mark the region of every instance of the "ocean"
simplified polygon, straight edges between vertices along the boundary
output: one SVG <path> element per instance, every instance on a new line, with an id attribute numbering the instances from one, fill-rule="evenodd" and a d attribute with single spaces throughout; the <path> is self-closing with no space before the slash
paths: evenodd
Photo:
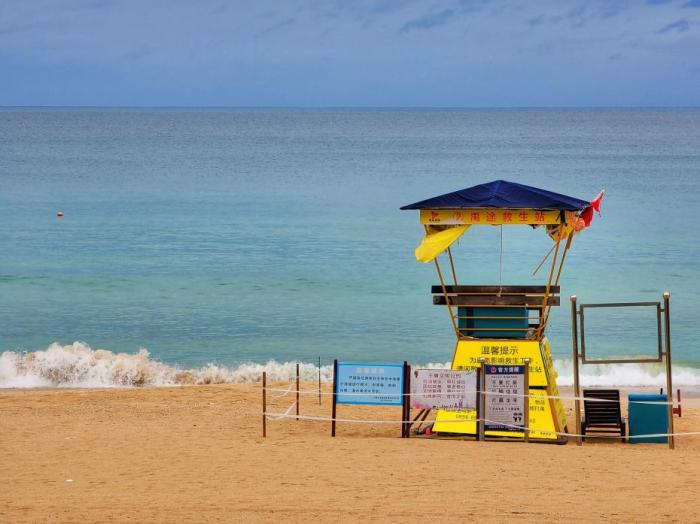
<path id="1" fill-rule="evenodd" d="M 579 302 L 656 301 L 669 290 L 676 384 L 700 386 L 699 307 L 700 109 L 359 110 L 355 109 L 42 109 L 3 108 L 0 117 L 0 387 L 157 385 L 177 382 L 183 373 L 199 383 L 255 380 L 264 365 L 282 380 L 299 360 L 310 377 L 320 356 L 326 378 L 332 360 L 445 364 L 451 359 L 455 339 L 446 310 L 431 303 L 430 286 L 438 282 L 433 265 L 417 263 L 412 252 L 423 235 L 416 212 L 398 210 L 402 205 L 495 179 L 513 180 L 588 200 L 605 188 L 601 217 L 575 239 L 561 279 L 561 306 L 554 309 L 548 330 L 562 385 L 570 382 L 571 329 L 569 295 L 577 294 Z M 655 353 L 655 314 L 648 310 L 591 312 L 586 318 L 587 349 L 595 357 Z M 542 284 L 547 271 L 531 274 L 552 243 L 542 230 L 503 228 L 503 284 Z M 454 251 L 461 284 L 499 283 L 500 229 L 487 227 L 468 230 Z M 658 366 L 586 366 L 584 375 L 589 384 L 651 385 L 664 384 Z"/>

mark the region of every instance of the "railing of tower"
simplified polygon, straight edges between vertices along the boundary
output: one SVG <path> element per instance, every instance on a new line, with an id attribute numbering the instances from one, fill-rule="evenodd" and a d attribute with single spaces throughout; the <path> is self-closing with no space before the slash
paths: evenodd
<path id="1" fill-rule="evenodd" d="M 573 232 L 567 235 L 566 242 L 559 264 L 554 282 L 552 280 L 557 263 L 560 246 L 564 236 L 564 225 L 562 224 L 557 228 L 560 230 L 556 233 L 557 239 L 554 248 L 554 255 L 550 271 L 546 290 L 543 299 L 542 309 L 540 310 L 542 315 L 537 335 L 537 339 L 541 339 L 544 333 L 552 306 L 548 304 L 550 292 L 553 288 L 556 288 L 556 293 L 559 294 L 559 282 L 566 257 L 572 243 L 573 237 Z M 557 306 L 559 296 L 557 296 Z"/>
<path id="2" fill-rule="evenodd" d="M 415 250 L 416 259 L 424 264 L 433 260 L 441 286 L 433 286 L 434 303 L 447 306 L 453 328 L 457 337 L 492 338 L 523 338 L 539 340 L 543 338 L 552 307 L 558 305 L 559 281 L 574 235 L 590 225 L 595 211 L 599 213 L 603 192 L 589 202 L 553 192 L 516 183 L 499 180 L 441 195 L 400 208 L 420 210 L 420 222 L 425 230 L 425 237 Z M 521 225 L 536 228 L 542 227 L 555 243 L 533 273 L 533 277 L 553 253 L 545 286 L 502 286 L 502 234 L 504 225 Z M 501 226 L 501 255 L 499 266 L 499 286 L 461 286 L 458 282 L 451 247 L 473 225 Z M 440 267 L 439 256 L 447 255 L 453 284 L 447 284 L 446 272 Z M 491 330 L 485 330 L 481 326 L 490 324 Z M 490 335 L 483 336 L 484 330 Z"/>
<path id="3" fill-rule="evenodd" d="M 434 305 L 446 305 L 455 334 L 458 339 L 485 338 L 512 338 L 542 340 L 552 306 L 560 306 L 560 288 L 559 283 L 567 253 L 571 246 L 573 235 L 567 235 L 564 242 L 564 228 L 559 226 L 559 230 L 554 232 L 555 244 L 535 272 L 553 252 L 553 256 L 546 285 L 459 285 L 456 273 L 453 255 L 449 246 L 445 251 L 449 264 L 453 284 L 447 284 L 437 255 L 433 260 L 440 283 L 431 288 Z M 499 325 L 483 326 L 489 324 L 504 323 L 509 327 Z"/>
<path id="4" fill-rule="evenodd" d="M 541 286 L 525 285 L 521 286 L 487 285 L 463 286 L 458 283 L 453 255 L 449 245 L 443 252 L 448 260 L 452 284 L 446 283 L 449 277 L 444 273 L 438 256 L 432 259 L 440 282 L 439 286 L 432 286 L 433 304 L 447 306 L 453 329 L 458 339 L 473 338 L 521 338 L 539 340 L 543 338 L 552 307 L 559 306 L 560 280 L 564 264 L 574 236 L 572 231 L 567 232 L 564 216 L 562 212 L 559 224 L 548 226 L 548 234 L 554 239 L 554 245 L 534 271 L 533 276 L 541 268 L 549 257 L 553 254 L 546 284 Z M 487 330 L 477 324 L 504 323 L 509 327 L 493 326 Z M 426 235 L 435 229 L 424 224 Z M 489 337 L 477 336 L 488 330 Z M 518 307 L 521 314 L 513 314 Z"/>
<path id="5" fill-rule="evenodd" d="M 461 339 L 472 338 L 512 338 L 540 339 L 544 332 L 543 319 L 547 319 L 549 308 L 560 305 L 559 286 L 526 286 L 446 285 L 443 280 L 440 285 L 432 286 L 433 304 L 447 306 L 457 338 Z M 453 308 L 457 308 L 456 314 Z"/>

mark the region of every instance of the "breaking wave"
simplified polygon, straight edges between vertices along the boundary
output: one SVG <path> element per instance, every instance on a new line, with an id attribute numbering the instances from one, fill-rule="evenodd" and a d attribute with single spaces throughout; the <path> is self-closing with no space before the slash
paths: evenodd
<path id="1" fill-rule="evenodd" d="M 152 359 L 146 348 L 134 353 L 117 353 L 102 349 L 93 349 L 82 341 L 66 345 L 54 343 L 45 350 L 24 353 L 8 351 L 0 354 L 0 388 L 90 388 L 167 386 L 197 384 L 227 384 L 259 382 L 263 370 L 267 372 L 270 382 L 291 381 L 295 375 L 296 362 L 280 362 L 271 360 L 264 364 L 246 363 L 231 367 L 210 364 L 197 368 L 186 369 Z M 664 370 L 661 365 L 626 364 L 585 366 L 581 370 L 581 384 L 589 386 L 665 386 Z M 675 365 L 673 377 L 675 386 L 700 386 L 700 369 Z M 556 360 L 555 366 L 559 374 L 558 384 L 564 386 L 572 384 L 572 368 L 570 360 Z M 310 363 L 300 363 L 301 380 L 315 381 L 318 377 L 318 366 Z M 321 367 L 321 377 L 324 382 L 332 381 L 332 366 L 326 365 Z M 437 368 L 449 368 L 449 363 L 428 363 L 424 367 Z"/>
<path id="2" fill-rule="evenodd" d="M 82 341 L 67 345 L 52 344 L 45 350 L 23 353 L 7 351 L 0 355 L 0 388 L 30 388 L 51 387 L 84 388 L 168 386 L 177 385 L 203 384 L 247 383 L 259 381 L 263 371 L 267 372 L 270 381 L 286 381 L 295 375 L 296 362 L 279 363 L 272 360 L 266 364 L 246 363 L 232 368 L 210 364 L 199 368 L 185 369 L 152 359 L 149 352 L 143 348 L 134 354 L 114 352 L 102 349 L 93 349 Z M 318 369 L 317 365 L 301 363 L 300 373 L 303 380 L 318 380 Z M 323 366 L 322 371 L 322 380 L 329 381 L 332 377 L 332 366 Z"/>

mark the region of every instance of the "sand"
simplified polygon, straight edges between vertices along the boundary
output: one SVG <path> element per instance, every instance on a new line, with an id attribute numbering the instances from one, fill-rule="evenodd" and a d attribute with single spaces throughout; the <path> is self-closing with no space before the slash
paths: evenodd
<path id="1" fill-rule="evenodd" d="M 605 443 L 556 445 L 416 439 L 401 439 L 398 425 L 366 426 L 339 424 L 338 437 L 332 439 L 328 422 L 281 420 L 268 422 L 268 439 L 261 438 L 259 384 L 111 390 L 20 390 L 0 392 L 0 522 L 91 522 L 312 521 L 447 521 L 516 522 L 555 521 L 578 522 L 699 522 L 698 496 L 700 465 L 700 436 L 677 438 L 677 449 L 670 451 L 665 445 Z M 361 408 L 343 405 L 339 417 L 400 418 L 399 407 Z M 682 419 L 676 418 L 676 431 L 700 430 L 700 400 L 684 400 Z M 316 396 L 303 396 L 302 413 L 329 415 L 329 401 L 319 408 Z M 283 411 L 293 399 L 289 396 L 275 397 L 273 410 Z"/>

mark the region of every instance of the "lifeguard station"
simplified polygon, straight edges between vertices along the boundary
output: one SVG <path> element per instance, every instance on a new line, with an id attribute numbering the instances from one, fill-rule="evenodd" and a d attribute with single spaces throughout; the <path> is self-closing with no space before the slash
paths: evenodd
<path id="1" fill-rule="evenodd" d="M 559 395 L 550 347 L 545 332 L 551 308 L 559 305 L 559 282 L 565 260 L 575 235 L 590 225 L 594 210 L 599 211 L 602 193 L 591 202 L 520 184 L 498 180 L 432 198 L 402 207 L 402 210 L 420 210 L 420 224 L 425 227 L 425 237 L 415 251 L 416 259 L 423 263 L 434 262 L 440 284 L 432 286 L 433 304 L 446 307 L 457 339 L 452 361 L 452 369 L 477 370 L 484 363 L 504 365 L 522 365 L 529 361 L 529 418 L 530 440 L 564 442 L 556 433 L 566 432 L 566 415 Z M 528 226 L 544 230 L 555 242 L 538 269 L 551 257 L 547 280 L 544 285 L 464 285 L 459 283 L 451 247 L 471 226 Z M 450 434 L 477 435 L 476 411 L 438 411 L 432 432 Z M 486 431 L 486 437 L 524 439 L 524 432 Z M 446 256 L 449 268 L 449 283 L 439 261 L 440 255 Z"/>

